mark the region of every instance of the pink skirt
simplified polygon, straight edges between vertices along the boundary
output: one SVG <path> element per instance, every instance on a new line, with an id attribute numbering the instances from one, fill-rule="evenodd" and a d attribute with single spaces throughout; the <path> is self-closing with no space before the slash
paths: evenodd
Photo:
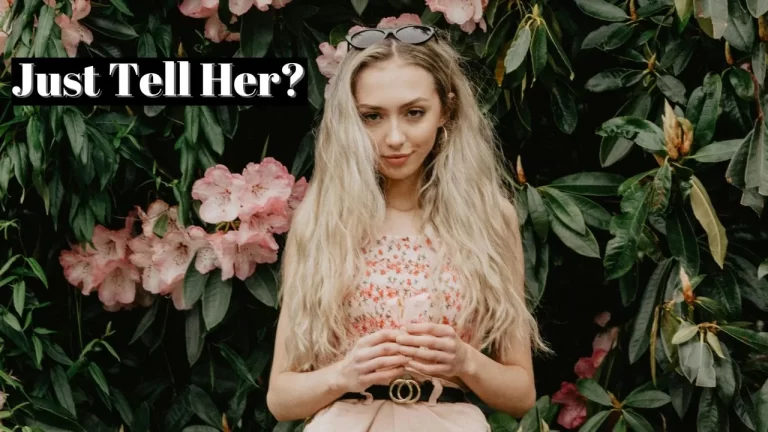
<path id="1" fill-rule="evenodd" d="M 491 428 L 482 411 L 472 403 L 453 403 L 443 402 L 431 404 L 427 402 L 419 402 L 411 404 L 401 404 L 388 400 L 375 400 L 369 401 L 349 399 L 337 401 L 317 413 L 304 427 L 304 432 L 394 432 L 490 432 Z M 454 387 L 456 385 L 442 380 L 443 385 Z"/>

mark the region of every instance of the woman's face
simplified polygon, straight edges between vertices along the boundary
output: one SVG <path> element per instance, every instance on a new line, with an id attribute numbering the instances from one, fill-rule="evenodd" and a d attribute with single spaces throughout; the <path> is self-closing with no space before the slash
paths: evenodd
<path id="1" fill-rule="evenodd" d="M 427 155 L 432 151 L 439 128 L 444 122 L 442 114 L 442 105 L 437 94 L 433 77 L 425 69 L 393 59 L 368 66 L 359 73 L 355 89 L 355 96 L 359 113 L 367 129 L 376 142 L 380 156 L 378 169 L 380 173 L 390 180 L 402 180 L 418 174 Z"/>

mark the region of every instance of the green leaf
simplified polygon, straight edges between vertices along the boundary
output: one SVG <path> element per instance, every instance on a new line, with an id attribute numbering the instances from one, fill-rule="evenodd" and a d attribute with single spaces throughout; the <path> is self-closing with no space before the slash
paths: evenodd
<path id="1" fill-rule="evenodd" d="M 201 114 L 201 126 L 204 134 L 213 151 L 220 156 L 223 154 L 225 145 L 224 140 L 224 136 L 221 128 L 219 125 L 215 115 L 211 108 L 207 106 L 200 106 Z"/>
<path id="2" fill-rule="evenodd" d="M 665 221 L 666 233 L 670 251 L 679 261 L 689 275 L 694 276 L 699 275 L 700 256 L 694 228 L 687 214 L 684 209 L 678 206 L 674 206 L 672 210 L 667 216 Z"/>
<path id="3" fill-rule="evenodd" d="M 683 83 L 671 75 L 663 75 L 657 79 L 657 85 L 659 89 L 668 99 L 676 104 L 685 105 L 687 101 L 685 94 L 686 90 Z"/>
<path id="4" fill-rule="evenodd" d="M 715 392 L 711 389 L 704 389 L 701 394 L 699 402 L 697 420 L 697 432 L 720 432 L 730 430 L 728 423 L 728 413 L 721 403 L 718 399 Z"/>
<path id="5" fill-rule="evenodd" d="M 133 27 L 121 19 L 113 16 L 98 16 L 95 14 L 90 14 L 80 22 L 92 29 L 109 37 L 120 40 L 130 40 L 139 37 Z"/>
<path id="6" fill-rule="evenodd" d="M 606 275 L 606 279 L 610 280 L 618 278 L 628 271 L 635 263 L 641 234 L 649 212 L 648 199 L 649 191 L 647 187 L 640 195 L 638 199 L 639 203 L 635 211 L 627 212 L 613 217 L 611 233 L 616 236 L 607 242 L 605 252 L 604 263 Z"/>
<path id="7" fill-rule="evenodd" d="M 600 150 L 600 161 L 602 167 L 607 167 L 624 158 L 632 150 L 632 141 L 623 137 L 617 136 L 607 136 L 602 139 Z M 650 110 L 652 99 L 648 93 L 644 92 L 632 99 L 631 99 L 622 106 L 616 114 L 615 117 L 628 116 L 645 119 L 648 115 Z"/>
<path id="8" fill-rule="evenodd" d="M 566 134 L 572 134 L 576 128 L 578 121 L 578 112 L 576 104 L 573 97 L 566 87 L 558 81 L 553 81 L 550 93 L 550 101 L 555 122 L 559 130 Z"/>
<path id="9" fill-rule="evenodd" d="M 266 265 L 259 265 L 253 275 L 245 280 L 245 285 L 254 297 L 267 306 L 277 308 L 277 304 L 278 298 L 277 279 L 274 273 L 270 267 Z"/>
<path id="10" fill-rule="evenodd" d="M 51 382 L 52 382 L 54 393 L 59 404 L 74 416 L 76 416 L 76 409 L 71 390 L 68 378 L 64 370 L 59 365 L 54 365 L 50 371 Z"/>
<path id="11" fill-rule="evenodd" d="M 199 134 L 200 122 L 200 106 L 186 105 L 184 109 L 184 135 L 187 141 L 191 145 L 195 145 Z"/>
<path id="12" fill-rule="evenodd" d="M 737 327 L 730 325 L 721 325 L 720 329 L 724 332 L 759 352 L 763 354 L 768 354 L 768 333 L 762 332 L 755 332 L 750 330 Z"/>
<path id="13" fill-rule="evenodd" d="M 699 162 L 706 163 L 715 163 L 730 160 L 734 155 L 739 146 L 745 139 L 732 139 L 734 140 L 729 140 L 712 143 L 702 148 L 692 155 L 688 156 L 689 159 L 693 159 Z"/>
<path id="14" fill-rule="evenodd" d="M 106 381 L 106 379 L 98 365 L 96 363 L 90 362 L 88 368 L 89 373 L 94 380 L 98 386 L 104 393 L 105 395 L 109 395 L 109 387 Z"/>
<path id="15" fill-rule="evenodd" d="M 605 172 L 581 172 L 562 177 L 552 181 L 549 186 L 565 192 L 582 195 L 601 196 L 616 196 L 618 191 L 618 187 L 622 182 L 626 180 L 623 176 Z"/>
<path id="16" fill-rule="evenodd" d="M 750 13 L 753 17 L 757 18 L 767 13 L 768 13 L 768 0 L 746 0 L 746 4 L 748 9 Z"/>
<path id="17" fill-rule="evenodd" d="M 547 209 L 539 192 L 537 189 L 529 184 L 525 184 L 526 196 L 529 214 L 534 228 L 537 235 L 540 239 L 545 241 L 547 238 L 549 227 L 549 218 Z"/>
<path id="18" fill-rule="evenodd" d="M 219 324 L 226 314 L 229 307 L 232 290 L 232 280 L 221 281 L 221 270 L 217 269 L 211 272 L 206 284 L 202 299 L 202 309 L 205 326 L 209 330 Z"/>
<path id="19" fill-rule="evenodd" d="M 650 212 L 653 214 L 664 214 L 666 211 L 668 206 L 671 193 L 672 179 L 672 171 L 668 162 L 662 165 L 657 172 L 651 185 L 649 200 Z"/>
<path id="20" fill-rule="evenodd" d="M 589 79 L 585 84 L 585 89 L 589 91 L 598 93 L 615 90 L 630 86 L 641 81 L 645 72 L 636 70 L 623 68 L 615 68 L 600 72 Z"/>
<path id="21" fill-rule="evenodd" d="M 678 330 L 674 335 L 671 342 L 673 344 L 681 344 L 686 342 L 695 336 L 699 334 L 699 326 L 692 324 L 687 321 L 683 321 L 680 326 Z"/>
<path id="22" fill-rule="evenodd" d="M 217 432 L 220 430 L 214 427 L 201 425 L 195 425 L 193 426 L 188 426 L 183 429 L 182 432 Z"/>
<path id="23" fill-rule="evenodd" d="M 706 190 L 695 176 L 691 180 L 691 193 L 690 191 L 691 204 L 695 216 L 706 232 L 708 237 L 710 250 L 715 261 L 722 268 L 724 264 L 728 241 L 726 236 L 725 229 L 721 223 L 712 205 Z"/>
<path id="24" fill-rule="evenodd" d="M 533 75 L 533 82 L 535 82 L 547 65 L 547 60 L 548 54 L 547 49 L 547 34 L 545 25 L 536 21 L 532 35 L 530 50 Z"/>
<path id="25" fill-rule="evenodd" d="M 635 142 L 642 147 L 653 152 L 658 152 L 665 151 L 665 143 L 663 131 L 655 124 L 647 120 L 636 117 L 626 116 L 619 116 L 611 119 L 605 122 L 597 129 L 596 133 L 601 136 L 607 137 L 612 136 L 625 138 Z"/>
<path id="26" fill-rule="evenodd" d="M 32 170 L 34 176 L 39 176 L 43 168 L 44 156 L 44 139 L 43 135 L 44 129 L 40 116 L 34 115 L 29 120 L 27 127 L 27 153 Z"/>
<path id="27" fill-rule="evenodd" d="M 726 318 L 730 319 L 740 317 L 742 313 L 742 298 L 738 282 L 730 269 L 723 271 L 719 269 L 713 269 L 709 273 L 704 285 L 704 293 L 709 293 L 723 309 Z"/>
<path id="28" fill-rule="evenodd" d="M 631 364 L 636 363 L 649 347 L 650 341 L 650 334 L 654 312 L 662 286 L 665 286 L 674 262 L 672 259 L 667 259 L 658 265 L 652 274 L 644 291 L 640 301 L 640 305 L 633 324 L 629 344 L 629 359 Z"/>
<path id="29" fill-rule="evenodd" d="M 55 8 L 45 5 L 40 9 L 35 36 L 33 48 L 33 57 L 45 57 L 46 50 L 53 26 L 54 20 L 56 13 Z M 6 18 L 10 21 L 10 16 Z"/>
<path id="30" fill-rule="evenodd" d="M 624 21 L 629 19 L 629 16 L 620 8 L 603 0 L 575 0 L 577 5 L 585 14 L 604 21 Z"/>
<path id="31" fill-rule="evenodd" d="M 714 352 L 719 355 L 715 362 L 716 380 L 716 387 L 718 396 L 727 406 L 731 406 L 734 397 L 738 389 L 741 385 L 741 377 L 737 378 L 737 374 L 740 375 L 738 367 L 734 362 L 727 347 L 724 348 L 714 333 L 707 331 L 707 342 Z"/>
<path id="32" fill-rule="evenodd" d="M 219 348 L 222 355 L 230 364 L 234 369 L 238 376 L 239 376 L 254 387 L 259 387 L 251 375 L 249 371 L 241 357 L 236 353 L 230 349 L 225 345 L 221 345 Z"/>
<path id="33" fill-rule="evenodd" d="M 576 384 L 579 392 L 588 399 L 599 404 L 610 407 L 613 407 L 609 394 L 597 382 L 591 379 L 579 379 Z"/>
<path id="34" fill-rule="evenodd" d="M 768 196 L 768 140 L 766 140 L 766 129 L 764 121 L 758 119 L 750 143 L 749 151 L 746 163 L 744 175 L 744 182 L 745 188 L 750 189 L 757 188 L 759 193 L 764 196 Z"/>
<path id="35" fill-rule="evenodd" d="M 134 333 L 128 345 L 132 344 L 141 337 L 152 324 L 154 322 L 159 306 L 160 301 L 154 301 L 151 307 L 145 312 Z"/>
<path id="36" fill-rule="evenodd" d="M 579 432 L 597 432 L 611 413 L 611 411 L 600 411 L 591 417 L 583 424 L 579 430 Z"/>
<path id="37" fill-rule="evenodd" d="M 551 220 L 551 227 L 553 231 L 563 243 L 575 252 L 581 255 L 592 258 L 600 258 L 600 253 L 598 244 L 593 234 L 590 230 L 585 228 L 585 233 L 580 233 L 575 231 L 571 228 L 563 223 L 559 217 L 555 216 Z"/>
<path id="38" fill-rule="evenodd" d="M 189 385 L 189 392 L 190 403 L 194 412 L 196 413 L 198 417 L 212 427 L 219 427 L 221 424 L 221 413 L 213 402 L 209 395 L 205 391 L 194 385 Z"/>
<path id="39" fill-rule="evenodd" d="M 767 275 L 768 275 L 768 258 L 766 258 L 766 260 L 761 263 L 758 269 L 757 278 L 761 279 Z"/>
<path id="40" fill-rule="evenodd" d="M 185 274 L 183 291 L 184 289 L 184 303 L 186 307 L 191 307 L 199 300 L 203 293 L 210 273 L 206 274 L 201 274 L 195 266 L 195 258 L 190 263 Z"/>
<path id="41" fill-rule="evenodd" d="M 629 410 L 623 410 L 623 416 L 627 424 L 633 432 L 653 432 L 654 430 L 653 426 L 643 417 L 639 414 L 633 411 Z"/>
<path id="42" fill-rule="evenodd" d="M 692 12 L 693 8 L 693 0 L 675 0 L 675 6 L 677 14 L 681 21 L 687 20 Z"/>
<path id="43" fill-rule="evenodd" d="M 139 38 L 137 49 L 137 53 L 138 57 L 143 58 L 157 58 L 157 51 L 155 42 L 153 36 L 149 33 L 143 33 Z"/>
<path id="44" fill-rule="evenodd" d="M 243 57 L 250 58 L 260 58 L 265 56 L 272 42 L 273 37 L 274 15 L 273 10 L 262 12 L 256 8 L 252 8 L 242 16 L 240 31 L 241 49 Z"/>
<path id="45" fill-rule="evenodd" d="M 734 90 L 737 96 L 747 101 L 751 101 L 754 96 L 755 87 L 750 73 L 740 68 L 733 68 L 728 71 L 728 76 L 730 83 Z"/>
<path id="46" fill-rule="evenodd" d="M 585 38 L 582 43 L 581 49 L 597 48 L 606 51 L 616 49 L 620 47 L 630 39 L 633 34 L 633 27 L 625 23 L 615 23 L 603 26 L 588 34 Z"/>
<path id="47" fill-rule="evenodd" d="M 131 12 L 124 0 L 110 0 L 113 6 L 121 12 L 129 16 L 134 16 Z"/>
<path id="48" fill-rule="evenodd" d="M 756 432 L 768 432 L 768 380 L 766 380 L 756 395 L 755 400 L 755 412 L 757 413 L 756 424 Z"/>
<path id="49" fill-rule="evenodd" d="M 362 15 L 368 4 L 368 0 L 351 0 L 353 7 L 358 15 Z"/>
<path id="50" fill-rule="evenodd" d="M 488 421 L 491 427 L 491 431 L 496 432 L 517 432 L 520 426 L 517 420 L 509 414 L 501 411 L 495 411 L 488 417 Z"/>
<path id="51" fill-rule="evenodd" d="M 698 102 L 694 103 L 694 94 L 692 93 L 690 98 L 685 117 L 694 124 L 694 141 L 693 148 L 697 149 L 705 146 L 711 142 L 715 132 L 715 128 L 719 113 L 722 95 L 722 81 L 719 74 L 710 72 L 705 76 L 702 89 L 699 93 Z"/>
<path id="52" fill-rule="evenodd" d="M 750 154 L 750 150 L 753 146 L 751 142 L 756 141 L 760 142 L 763 139 L 755 134 L 761 134 L 761 128 L 759 128 L 759 123 L 755 123 L 755 128 L 749 131 L 749 132 L 737 147 L 726 170 L 725 178 L 727 182 L 742 190 L 746 189 L 746 174 L 747 164 Z"/>
<path id="53" fill-rule="evenodd" d="M 551 215 L 555 216 L 558 219 L 564 224 L 576 232 L 582 234 L 586 234 L 586 226 L 582 215 L 578 207 L 570 198 L 569 195 L 558 190 L 545 186 L 539 189 L 545 199 L 544 202 Z"/>
<path id="54" fill-rule="evenodd" d="M 568 195 L 577 206 L 581 212 L 586 225 L 599 229 L 608 231 L 610 223 L 612 217 L 611 214 L 598 204 L 587 198 L 577 195 Z"/>
<path id="55" fill-rule="evenodd" d="M 13 303 L 16 311 L 19 316 L 22 316 L 25 303 L 26 290 L 26 286 L 24 280 L 20 280 L 14 285 L 13 294 Z"/>
<path id="56" fill-rule="evenodd" d="M 516 70 L 521 65 L 527 54 L 530 46 L 531 38 L 531 32 L 529 27 L 525 26 L 519 29 L 512 43 L 506 53 L 504 63 L 505 69 L 505 73 L 509 73 Z"/>
<path id="57" fill-rule="evenodd" d="M 722 37 L 733 47 L 743 52 L 748 53 L 752 53 L 753 44 L 756 39 L 757 34 L 754 20 L 739 1 L 727 1 L 727 11 L 728 15 L 727 20 L 728 22 Z"/>
<path id="58" fill-rule="evenodd" d="M 169 219 L 168 213 L 164 213 L 158 217 L 155 221 L 153 225 L 153 233 L 158 237 L 162 238 L 167 231 Z"/>
<path id="59" fill-rule="evenodd" d="M 235 106 L 220 105 L 216 107 L 216 111 L 218 122 L 225 136 L 231 139 L 234 137 L 238 126 L 239 118 L 239 109 Z"/>
<path id="60" fill-rule="evenodd" d="M 623 401 L 623 405 L 626 406 L 638 408 L 647 408 L 651 409 L 658 408 L 671 402 L 670 396 L 663 392 L 656 390 L 647 390 L 643 391 L 634 391 L 627 396 Z"/>
<path id="61" fill-rule="evenodd" d="M 82 115 L 80 111 L 74 108 L 68 108 L 70 109 L 65 109 L 62 117 L 73 154 L 79 159 L 82 164 L 87 165 L 89 158 L 89 150 L 86 135 L 86 126 Z"/>
<path id="62" fill-rule="evenodd" d="M 185 318 L 185 340 L 187 359 L 190 366 L 193 366 L 199 358 L 203 350 L 205 335 L 201 318 L 201 304 L 199 304 L 186 311 Z"/>
<path id="63" fill-rule="evenodd" d="M 714 388 L 716 385 L 716 372 L 714 368 L 714 359 L 709 345 L 700 340 L 692 340 L 680 345 L 679 344 L 680 365 L 685 376 L 688 378 L 689 382 L 694 383 L 698 387 Z"/>
<path id="64" fill-rule="evenodd" d="M 17 318 L 8 310 L 4 310 L 2 311 L 3 319 L 7 325 L 8 324 L 10 327 L 19 332 L 23 332 L 20 324 Z"/>
<path id="65" fill-rule="evenodd" d="M 766 68 L 766 55 L 764 43 L 760 42 L 755 44 L 753 51 L 751 60 L 751 64 L 752 70 L 759 85 L 765 82 Z"/>

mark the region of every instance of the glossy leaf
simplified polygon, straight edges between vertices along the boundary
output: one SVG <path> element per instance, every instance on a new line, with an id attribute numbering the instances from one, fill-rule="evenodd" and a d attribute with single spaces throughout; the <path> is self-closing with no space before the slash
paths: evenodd
<path id="1" fill-rule="evenodd" d="M 218 269 L 210 273 L 202 297 L 202 313 L 206 328 L 209 330 L 219 324 L 226 314 L 229 307 L 232 290 L 232 280 L 221 281 L 221 271 Z"/>
<path id="2" fill-rule="evenodd" d="M 618 187 L 625 179 L 624 177 L 606 172 L 583 172 L 565 176 L 552 181 L 549 186 L 565 192 L 582 195 L 601 196 L 616 196 L 618 191 Z"/>
<path id="3" fill-rule="evenodd" d="M 700 256 L 696 236 L 692 223 L 684 209 L 676 206 L 669 213 L 666 218 L 665 224 L 668 244 L 671 252 L 679 261 L 684 267 L 689 275 L 695 276 L 699 274 Z"/>
<path id="4" fill-rule="evenodd" d="M 545 199 L 544 202 L 551 215 L 557 218 L 564 224 L 576 232 L 582 234 L 586 233 L 586 226 L 582 215 L 578 207 L 570 198 L 568 195 L 550 187 L 541 187 L 540 191 Z"/>
<path id="5" fill-rule="evenodd" d="M 669 75 L 663 75 L 657 79 L 657 85 L 661 91 L 668 99 L 676 104 L 685 105 L 687 101 L 685 93 L 686 91 L 684 84 L 673 76 Z"/>
<path id="6" fill-rule="evenodd" d="M 608 393 L 595 381 L 591 379 L 580 379 L 576 384 L 579 392 L 588 399 L 602 405 L 611 407 L 612 403 Z"/>
<path id="7" fill-rule="evenodd" d="M 586 14 L 595 18 L 606 21 L 623 21 L 629 19 L 629 17 L 624 10 L 604 0 L 575 0 L 577 6 Z"/>
<path id="8" fill-rule="evenodd" d="M 257 58 L 264 57 L 272 43 L 273 35 L 274 16 L 271 11 L 263 12 L 253 7 L 241 17 L 240 37 L 241 43 L 241 50 L 244 57 Z"/>
<path id="9" fill-rule="evenodd" d="M 602 140 L 600 150 L 600 162 L 603 167 L 607 167 L 617 162 L 626 156 L 632 150 L 632 140 L 619 136 L 605 136 Z M 650 110 L 652 99 L 649 94 L 643 92 L 638 96 L 630 100 L 622 106 L 616 114 L 617 117 L 624 116 L 630 116 L 643 119 L 647 117 Z"/>
<path id="10" fill-rule="evenodd" d="M 611 413 L 611 411 L 600 411 L 591 417 L 579 428 L 579 432 L 595 432 L 599 431 L 601 426 L 605 423 L 605 421 Z"/>
<path id="11" fill-rule="evenodd" d="M 766 380 L 757 393 L 755 400 L 755 412 L 757 413 L 756 424 L 756 432 L 764 432 L 768 431 L 768 380 Z"/>
<path id="12" fill-rule="evenodd" d="M 647 120 L 636 117 L 624 116 L 615 117 L 603 123 L 596 131 L 597 134 L 606 137 L 612 136 L 625 138 L 633 141 L 642 147 L 653 152 L 660 152 L 665 150 L 665 144 L 663 131 L 655 124 Z"/>
<path id="13" fill-rule="evenodd" d="M 702 148 L 688 158 L 704 163 L 714 163 L 728 161 L 735 155 L 737 149 L 744 139 L 732 139 L 734 140 L 729 140 L 712 143 Z"/>
<path id="14" fill-rule="evenodd" d="M 624 410 L 623 415 L 626 421 L 630 428 L 634 432 L 650 432 L 654 431 L 653 426 L 643 417 L 639 414 L 631 410 Z"/>
<path id="15" fill-rule="evenodd" d="M 529 27 L 525 26 L 518 30 L 518 33 L 507 51 L 504 62 L 505 72 L 509 73 L 514 71 L 521 65 L 527 54 L 530 46 L 531 38 L 531 31 Z"/>
<path id="16" fill-rule="evenodd" d="M 578 121 L 578 113 L 576 103 L 573 96 L 566 86 L 556 81 L 552 84 L 550 95 L 550 101 L 552 108 L 553 117 L 558 128 L 565 134 L 572 134 L 576 128 Z"/>
<path id="17" fill-rule="evenodd" d="M 639 194 L 639 204 L 635 210 L 631 212 L 625 212 L 613 218 L 611 232 L 614 236 L 606 245 L 604 261 L 606 279 L 611 280 L 619 277 L 626 273 L 634 264 L 642 230 L 647 218 L 649 211 L 648 197 L 649 193 L 647 188 Z"/>
<path id="18" fill-rule="evenodd" d="M 600 72 L 589 79 L 585 85 L 585 89 L 589 91 L 598 93 L 615 90 L 630 86 L 639 82 L 643 77 L 643 72 L 635 70 L 622 68 L 617 68 Z"/>
<path id="19" fill-rule="evenodd" d="M 690 197 L 693 210 L 695 216 L 706 232 L 708 237 L 710 250 L 715 261 L 722 268 L 723 266 L 728 243 L 725 230 L 718 217 L 713 207 L 708 194 L 698 179 L 693 177 Z"/>
<path id="20" fill-rule="evenodd" d="M 708 344 L 703 341 L 695 339 L 684 343 L 679 346 L 680 362 L 680 366 L 684 374 L 688 379 L 692 383 L 699 387 L 703 387 L 712 388 L 716 386 L 716 372 L 714 368 L 714 360 L 711 349 Z"/>
<path id="21" fill-rule="evenodd" d="M 615 23 L 603 26 L 593 31 L 584 38 L 581 48 L 584 49 L 596 48 L 607 51 L 619 48 L 631 38 L 633 34 L 633 27 L 624 23 Z"/>
<path id="22" fill-rule="evenodd" d="M 277 307 L 277 280 L 271 268 L 266 265 L 259 265 L 253 275 L 245 280 L 245 285 L 254 297 L 269 307 Z"/>
<path id="23" fill-rule="evenodd" d="M 640 306 L 632 326 L 629 344 L 629 359 L 631 364 L 635 364 L 646 351 L 650 344 L 650 333 L 654 311 L 658 301 L 658 297 L 662 289 L 660 288 L 666 284 L 674 260 L 668 259 L 658 265 L 649 280 L 640 301 Z"/>
<path id="24" fill-rule="evenodd" d="M 708 73 L 705 77 L 699 95 L 694 104 L 694 93 L 690 97 L 686 112 L 686 118 L 694 124 L 694 141 L 693 148 L 697 149 L 705 146 L 711 142 L 715 132 L 715 128 L 719 113 L 723 90 L 722 81 L 719 75 L 715 73 Z"/>
<path id="25" fill-rule="evenodd" d="M 728 22 L 722 37 L 733 47 L 745 53 L 751 53 L 757 35 L 755 21 L 748 11 L 744 9 L 741 1 L 727 1 L 728 18 Z"/>
<path id="26" fill-rule="evenodd" d="M 530 217 L 537 235 L 543 240 L 547 239 L 549 227 L 549 218 L 547 209 L 541 196 L 538 190 L 529 184 L 526 184 L 525 188 L 528 208 Z"/>
<path id="27" fill-rule="evenodd" d="M 701 394 L 698 407 L 697 424 L 697 431 L 702 432 L 719 432 L 729 430 L 728 423 L 728 414 L 722 404 L 718 399 L 716 393 L 711 389 L 704 389 Z"/>

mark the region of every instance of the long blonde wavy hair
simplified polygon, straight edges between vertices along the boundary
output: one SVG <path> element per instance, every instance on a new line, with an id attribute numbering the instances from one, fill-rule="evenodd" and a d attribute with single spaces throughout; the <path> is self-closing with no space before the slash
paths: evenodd
<path id="1" fill-rule="evenodd" d="M 445 263 L 461 264 L 456 269 L 460 286 L 464 287 L 462 311 L 457 319 L 458 327 L 471 329 L 471 344 L 505 357 L 512 344 L 512 336 L 528 335 L 534 349 L 547 349 L 539 334 L 537 324 L 518 289 L 524 282 L 524 263 L 520 248 L 520 233 L 515 213 L 502 211 L 514 197 L 503 181 L 504 161 L 491 121 L 480 109 L 475 97 L 475 88 L 463 72 L 461 58 L 441 32 L 428 42 L 416 46 L 388 39 L 364 50 L 349 50 L 332 81 L 323 116 L 317 131 L 313 175 L 304 199 L 295 212 L 285 247 L 280 273 L 280 306 L 288 308 L 291 333 L 285 340 L 289 371 L 308 371 L 320 367 L 325 359 L 338 358 L 349 335 L 347 329 L 349 318 L 344 305 L 344 297 L 359 284 L 365 264 L 361 248 L 373 239 L 384 220 L 386 207 L 381 175 L 377 170 L 378 151 L 361 118 L 354 99 L 355 78 L 368 65 L 394 58 L 422 67 L 432 74 L 443 108 L 447 114 L 447 142 L 439 132 L 434 152 L 425 162 L 419 190 L 423 229 L 430 229 L 439 239 L 436 269 L 442 269 Z"/>

